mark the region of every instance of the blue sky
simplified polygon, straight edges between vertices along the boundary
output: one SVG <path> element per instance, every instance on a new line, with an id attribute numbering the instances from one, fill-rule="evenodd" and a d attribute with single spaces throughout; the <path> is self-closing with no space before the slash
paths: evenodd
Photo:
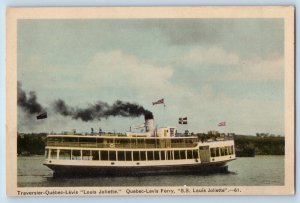
<path id="1" fill-rule="evenodd" d="M 84 107 L 99 100 L 112 103 L 117 99 L 141 104 L 153 112 L 157 126 L 167 125 L 176 126 L 181 132 L 187 128 L 192 132 L 205 132 L 209 130 L 215 130 L 245 134 L 253 134 L 260 132 L 283 134 L 284 130 L 284 77 L 283 20 L 278 19 L 150 19 L 126 20 L 19 20 L 18 25 L 18 80 L 22 82 L 23 89 L 36 91 L 39 102 L 48 107 L 55 100 L 61 98 L 71 105 Z M 60 116 L 50 111 L 46 120 L 26 119 L 20 108 L 18 114 L 18 131 L 63 131 L 75 128 L 79 131 L 88 131 L 92 127 L 97 129 L 100 125 L 104 131 L 127 131 L 129 127 L 143 122 L 143 117 L 132 119 L 116 117 L 88 123 Z M 177 126 L 178 117 L 188 116 L 189 126 Z M 152 102 L 164 97 L 166 104 L 165 112 L 163 106 L 152 106 Z M 228 126 L 220 128 L 216 125 L 225 120 Z"/>

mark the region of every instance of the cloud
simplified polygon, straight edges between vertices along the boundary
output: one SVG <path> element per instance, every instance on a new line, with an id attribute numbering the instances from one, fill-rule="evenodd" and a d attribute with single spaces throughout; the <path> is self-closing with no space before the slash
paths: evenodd
<path id="1" fill-rule="evenodd" d="M 250 56 L 265 56 L 271 53 L 275 53 L 284 54 L 284 21 L 281 19 L 200 19 L 181 19 L 179 20 L 173 20 L 166 23 L 161 23 L 159 27 L 163 35 L 167 39 L 167 43 L 176 46 L 210 46 L 212 45 L 225 47 L 229 50 L 240 53 L 247 57 Z M 149 25 L 145 22 L 145 26 Z"/>
<path id="2" fill-rule="evenodd" d="M 43 86 L 43 88 L 56 89 L 76 89 L 79 91 L 92 91 L 104 89 L 118 90 L 129 91 L 127 90 L 148 92 L 150 91 L 157 91 L 163 87 L 169 85 L 167 81 L 173 76 L 173 69 L 169 66 L 163 66 L 153 62 L 145 61 L 133 55 L 125 53 L 120 50 L 113 50 L 108 52 L 99 52 L 90 57 L 88 61 L 83 62 L 84 65 L 71 66 L 67 64 L 55 65 L 50 64 L 42 58 L 34 56 L 28 59 L 23 67 L 21 72 L 19 72 L 18 79 L 26 84 L 30 81 L 30 88 L 34 89 Z M 31 78 L 34 73 L 35 79 Z"/>
<path id="3" fill-rule="evenodd" d="M 238 54 L 229 52 L 225 50 L 220 47 L 214 46 L 210 47 L 200 47 L 194 48 L 187 53 L 187 54 L 183 56 L 182 61 L 182 63 L 208 65 L 206 64 L 213 65 L 237 65 L 240 61 Z"/>
<path id="4" fill-rule="evenodd" d="M 133 55 L 127 54 L 119 50 L 115 50 L 108 52 L 102 52 L 95 54 L 90 63 L 86 66 L 85 70 L 81 72 L 81 80 L 86 83 L 87 86 L 91 86 L 99 88 L 117 88 L 130 90 L 143 91 L 145 92 L 150 91 L 155 91 L 159 90 L 163 86 L 165 86 L 167 81 L 172 77 L 173 73 L 173 69 L 168 66 L 161 66 L 157 64 L 146 62 Z"/>
<path id="5" fill-rule="evenodd" d="M 166 38 L 168 43 L 174 45 L 183 45 L 206 44 L 214 44 L 219 41 L 222 36 L 220 29 L 226 26 L 219 22 L 217 26 L 211 21 L 196 20 L 188 19 L 190 20 L 180 19 L 174 19 L 170 21 L 161 22 L 159 25 L 159 28 Z"/>
<path id="6" fill-rule="evenodd" d="M 217 67 L 218 69 L 213 69 L 207 77 L 207 81 L 233 81 L 254 82 L 258 81 L 262 82 L 275 81 L 283 81 L 284 77 L 284 55 L 274 54 L 264 57 L 260 57 L 244 58 L 240 57 L 238 53 L 228 51 L 220 47 L 216 46 L 205 47 L 201 46 L 202 47 L 196 47 L 190 50 L 181 58 L 177 60 L 182 66 L 189 68 L 198 67 L 203 68 L 207 67 L 212 68 Z"/>
<path id="7" fill-rule="evenodd" d="M 243 60 L 235 53 L 226 51 L 220 47 L 213 46 L 204 48 L 200 47 L 192 49 L 178 59 L 180 63 L 180 68 L 164 65 L 129 54 L 119 49 L 106 52 L 99 52 L 90 57 L 84 66 L 53 66 L 37 58 L 33 58 L 33 65 L 27 73 L 27 78 L 32 86 L 38 88 L 37 93 L 44 95 L 44 101 L 51 101 L 56 98 L 64 98 L 73 105 L 84 105 L 88 102 L 92 103 L 100 99 L 109 103 L 117 99 L 136 102 L 152 110 L 158 125 L 169 124 L 173 125 L 177 123 L 177 118 L 185 115 L 189 117 L 189 129 L 195 132 L 202 132 L 215 129 L 218 122 L 225 120 L 231 125 L 227 127 L 227 131 L 238 132 L 269 131 L 274 128 L 274 132 L 282 130 L 282 113 L 280 103 L 265 101 L 255 97 L 250 101 L 245 98 L 237 97 L 231 97 L 225 93 L 216 91 L 214 84 L 221 85 L 220 81 L 227 80 L 256 81 L 271 81 L 281 79 L 283 70 L 283 57 L 258 58 Z M 36 129 L 50 128 L 51 130 L 68 129 L 76 127 L 83 129 L 100 125 L 96 122 L 88 126 L 76 121 L 71 121 L 56 115 L 51 115 L 47 122 L 42 121 L 36 127 L 27 123 L 17 125 L 22 129 L 28 127 L 30 132 L 32 126 Z M 183 84 L 173 79 L 175 72 L 191 72 L 188 66 L 201 67 L 196 70 L 197 74 L 206 74 L 205 81 L 198 81 L 197 75 L 191 75 L 191 78 L 195 78 L 195 83 L 191 86 L 187 85 L 188 78 L 183 75 Z M 125 129 L 132 124 L 133 120 L 121 120 L 117 118 L 106 121 L 102 121 L 107 129 Z M 164 97 L 167 104 L 166 114 L 160 106 L 152 106 L 151 102 Z M 46 80 L 33 80 L 32 75 L 41 67 L 46 70 L 47 74 L 42 71 L 37 72 Z M 200 71 L 203 66 L 218 65 L 218 69 Z M 222 73 L 217 71 L 227 66 Z M 56 123 L 58 118 L 64 125 Z M 50 79 L 56 77 L 58 79 L 54 82 Z M 123 123 L 121 128 L 118 122 Z"/>
<path id="8" fill-rule="evenodd" d="M 241 62 L 238 66 L 239 67 L 235 71 L 229 72 L 224 75 L 221 80 L 236 80 L 248 82 L 262 82 L 279 81 L 283 81 L 284 79 L 284 60 L 283 56 L 271 56 L 273 57 L 265 58 L 255 58 L 242 61 Z"/>

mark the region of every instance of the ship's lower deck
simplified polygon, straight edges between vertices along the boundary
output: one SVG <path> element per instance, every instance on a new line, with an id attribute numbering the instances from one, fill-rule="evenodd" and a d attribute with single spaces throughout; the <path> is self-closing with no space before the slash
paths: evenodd
<path id="1" fill-rule="evenodd" d="M 94 175 L 103 176 L 128 176 L 151 175 L 160 175 L 183 174 L 206 174 L 218 172 L 227 172 L 228 167 L 227 165 L 228 161 L 220 161 L 222 162 L 204 163 L 200 163 L 177 165 L 156 165 L 148 166 L 150 165 L 144 166 L 107 166 L 85 165 L 70 165 L 48 164 L 46 163 L 44 164 L 54 171 L 54 176 L 90 176 Z"/>
<path id="2" fill-rule="evenodd" d="M 182 146 L 181 145 L 170 147 L 150 146 L 139 146 L 139 148 L 127 148 L 120 146 L 112 145 L 106 148 L 98 147 L 91 147 L 90 145 L 78 147 L 65 146 L 62 143 L 62 146 L 46 146 L 46 159 L 44 164 L 54 171 L 55 174 L 76 175 L 90 175 L 95 174 L 107 176 L 108 175 L 129 175 L 152 174 L 201 173 L 207 173 L 219 171 L 226 171 L 228 162 L 235 159 L 234 140 L 223 140 L 225 141 L 205 142 L 201 142 L 193 143 L 194 147 Z M 168 138 L 169 141 L 174 141 L 173 138 Z M 158 141 L 167 141 L 162 139 Z"/>

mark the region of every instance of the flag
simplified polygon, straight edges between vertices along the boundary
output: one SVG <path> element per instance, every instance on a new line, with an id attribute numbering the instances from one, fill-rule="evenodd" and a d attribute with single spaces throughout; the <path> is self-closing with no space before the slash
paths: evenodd
<path id="1" fill-rule="evenodd" d="M 47 118 L 47 112 L 45 112 L 41 114 L 36 117 L 38 119 L 43 119 Z"/>
<path id="2" fill-rule="evenodd" d="M 180 117 L 178 123 L 181 124 L 188 124 L 187 121 L 187 117 Z"/>
<path id="3" fill-rule="evenodd" d="M 153 102 L 152 103 L 153 105 L 160 104 L 164 104 L 164 99 L 160 99 L 160 100 Z"/>
<path id="4" fill-rule="evenodd" d="M 224 122 L 221 122 L 217 125 L 220 126 L 226 126 L 226 122 L 222 121 Z"/>

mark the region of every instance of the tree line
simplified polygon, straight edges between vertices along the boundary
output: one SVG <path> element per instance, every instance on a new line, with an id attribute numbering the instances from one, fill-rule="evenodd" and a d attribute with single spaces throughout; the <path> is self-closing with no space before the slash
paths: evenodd
<path id="1" fill-rule="evenodd" d="M 234 137 L 236 148 L 237 149 L 255 149 L 255 154 L 258 155 L 284 155 L 285 153 L 285 138 L 280 136 L 273 137 L 269 136 L 264 137 L 262 136 L 253 136 L 235 135 Z"/>
<path id="2" fill-rule="evenodd" d="M 35 134 L 37 133 L 32 133 L 30 134 L 18 134 L 17 137 L 17 151 L 18 155 L 43 155 L 45 152 L 46 136 L 48 135 L 45 133 L 41 133 Z"/>
<path id="3" fill-rule="evenodd" d="M 206 141 L 210 139 L 214 140 L 217 137 L 223 137 L 230 136 L 234 138 L 235 142 L 235 146 L 236 150 L 240 150 L 245 151 L 249 150 L 254 149 L 256 155 L 284 155 L 285 147 L 285 141 L 284 137 L 278 136 L 274 137 L 268 136 L 255 136 L 237 135 L 233 133 L 229 134 L 222 134 L 214 133 L 208 132 L 210 133 L 203 133 L 193 134 L 194 136 L 198 136 L 199 140 L 204 140 Z M 18 155 L 43 155 L 45 150 L 46 140 L 47 133 L 36 133 L 24 134 L 18 133 L 17 138 L 17 151 Z"/>

